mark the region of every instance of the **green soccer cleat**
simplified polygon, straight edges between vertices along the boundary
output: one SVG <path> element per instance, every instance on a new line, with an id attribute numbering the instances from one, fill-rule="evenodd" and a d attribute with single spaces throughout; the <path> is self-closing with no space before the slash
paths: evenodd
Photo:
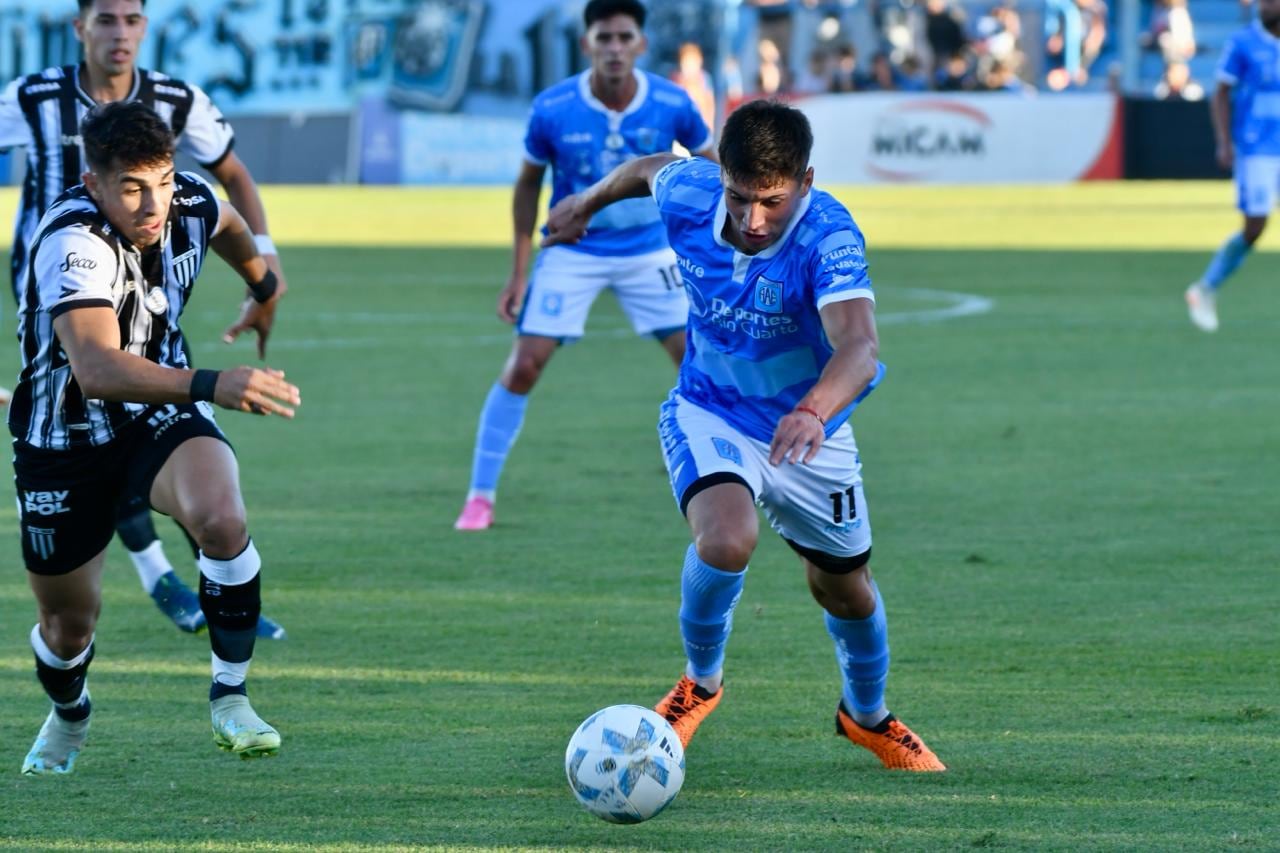
<path id="1" fill-rule="evenodd" d="M 277 730 L 260 718 L 252 708 L 246 696 L 239 694 L 230 694 L 210 702 L 214 741 L 219 748 L 234 753 L 244 759 L 277 755 L 281 745 L 281 738 Z"/>
<path id="2" fill-rule="evenodd" d="M 78 722 L 68 722 L 59 717 L 55 711 L 51 711 L 24 761 L 21 772 L 25 775 L 68 774 L 72 772 L 75 761 L 86 739 L 89 726 L 89 718 Z"/>

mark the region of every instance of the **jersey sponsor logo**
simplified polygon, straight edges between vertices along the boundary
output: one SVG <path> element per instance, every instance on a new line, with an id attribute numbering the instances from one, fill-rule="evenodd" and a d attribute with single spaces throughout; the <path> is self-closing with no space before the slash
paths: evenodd
<path id="1" fill-rule="evenodd" d="M 700 279 L 705 277 L 706 272 L 704 267 L 686 257 L 681 255 L 677 255 L 677 262 L 680 268 Z"/>
<path id="2" fill-rule="evenodd" d="M 75 252 L 71 252 L 66 255 L 64 262 L 58 269 L 63 272 L 68 272 L 73 269 L 95 270 L 97 266 L 97 262 L 89 258 L 78 256 Z"/>
<path id="3" fill-rule="evenodd" d="M 755 292 L 754 306 L 757 310 L 773 314 L 781 313 L 782 308 L 781 283 L 773 282 L 762 277 L 758 280 Z"/>
<path id="4" fill-rule="evenodd" d="M 742 307 L 736 307 L 719 297 L 714 297 L 708 321 L 722 329 L 735 332 L 740 331 L 747 336 L 757 340 L 771 339 L 799 332 L 799 325 L 788 315 L 780 313 L 765 313 Z"/>
<path id="5" fill-rule="evenodd" d="M 175 195 L 172 200 L 172 204 L 183 207 L 193 207 L 204 203 L 207 199 L 203 196 L 187 196 Z"/>
<path id="6" fill-rule="evenodd" d="M 566 144 L 588 144 L 592 142 L 593 138 L 592 134 L 588 132 L 574 132 L 562 134 L 561 141 Z"/>
<path id="7" fill-rule="evenodd" d="M 24 89 L 24 94 L 31 95 L 60 90 L 62 84 L 59 82 L 47 82 L 28 85 Z"/>
<path id="8" fill-rule="evenodd" d="M 743 465 L 742 455 L 740 449 L 732 442 L 722 438 L 716 437 L 712 437 L 712 442 L 718 455 L 723 458 L 740 466 Z"/>
<path id="9" fill-rule="evenodd" d="M 23 508 L 25 512 L 38 514 L 45 517 L 70 512 L 70 508 L 64 503 L 69 495 L 69 490 L 47 491 L 23 491 L 24 501 Z"/>
<path id="10" fill-rule="evenodd" d="M 189 412 L 181 412 L 172 404 L 167 404 L 147 418 L 147 424 L 153 431 L 152 439 L 157 440 L 170 428 L 179 422 L 190 419 L 193 415 Z"/>
<path id="11" fill-rule="evenodd" d="M 184 88 L 177 87 L 159 84 L 155 84 L 154 89 L 156 94 L 185 98 L 190 96 L 189 91 Z"/>
<path id="12" fill-rule="evenodd" d="M 82 145 L 82 137 L 78 135 L 61 134 L 60 139 L 60 144 L 63 146 L 76 146 L 78 147 Z"/>

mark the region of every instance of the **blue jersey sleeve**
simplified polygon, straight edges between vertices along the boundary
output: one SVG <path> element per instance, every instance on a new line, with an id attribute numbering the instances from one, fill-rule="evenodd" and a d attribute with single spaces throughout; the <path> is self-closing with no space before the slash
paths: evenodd
<path id="1" fill-rule="evenodd" d="M 700 215 L 715 207 L 718 200 L 719 176 L 718 166 L 704 158 L 686 158 L 671 162 L 656 174 L 653 183 L 653 195 L 663 220 L 669 227 L 675 218 Z"/>
<path id="2" fill-rule="evenodd" d="M 524 141 L 526 159 L 539 166 L 547 165 L 554 157 L 554 149 L 552 143 L 553 135 L 549 126 L 549 121 L 545 114 L 538 109 L 537 101 L 531 109 Z"/>
<path id="3" fill-rule="evenodd" d="M 1216 76 L 1219 81 L 1232 85 L 1236 84 L 1246 73 L 1249 55 L 1243 38 L 1238 34 L 1228 40 L 1218 64 Z"/>
<path id="4" fill-rule="evenodd" d="M 813 267 L 813 297 L 818 310 L 834 302 L 857 298 L 875 299 L 865 255 L 865 244 L 862 236 L 850 221 L 850 227 L 832 231 L 819 241 L 814 252 Z"/>

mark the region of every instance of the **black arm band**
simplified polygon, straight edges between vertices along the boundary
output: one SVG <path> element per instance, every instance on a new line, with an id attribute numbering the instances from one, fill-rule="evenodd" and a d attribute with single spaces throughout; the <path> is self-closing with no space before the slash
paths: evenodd
<path id="1" fill-rule="evenodd" d="M 255 284 L 248 284 L 248 288 L 255 301 L 259 303 L 265 303 L 270 300 L 277 290 L 278 284 L 278 280 L 275 274 L 269 268 L 264 278 L 259 282 Z"/>
<path id="2" fill-rule="evenodd" d="M 211 403 L 214 399 L 214 393 L 219 375 L 219 371 L 208 369 L 197 369 L 194 373 L 189 390 L 189 395 L 192 402 L 207 401 Z"/>

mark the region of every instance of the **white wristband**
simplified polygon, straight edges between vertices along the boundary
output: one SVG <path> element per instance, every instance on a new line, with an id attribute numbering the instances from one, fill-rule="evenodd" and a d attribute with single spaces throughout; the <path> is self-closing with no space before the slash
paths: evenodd
<path id="1" fill-rule="evenodd" d="M 264 256 L 267 255 L 279 255 L 270 236 L 265 235 L 254 235 L 253 239 L 259 254 Z"/>

